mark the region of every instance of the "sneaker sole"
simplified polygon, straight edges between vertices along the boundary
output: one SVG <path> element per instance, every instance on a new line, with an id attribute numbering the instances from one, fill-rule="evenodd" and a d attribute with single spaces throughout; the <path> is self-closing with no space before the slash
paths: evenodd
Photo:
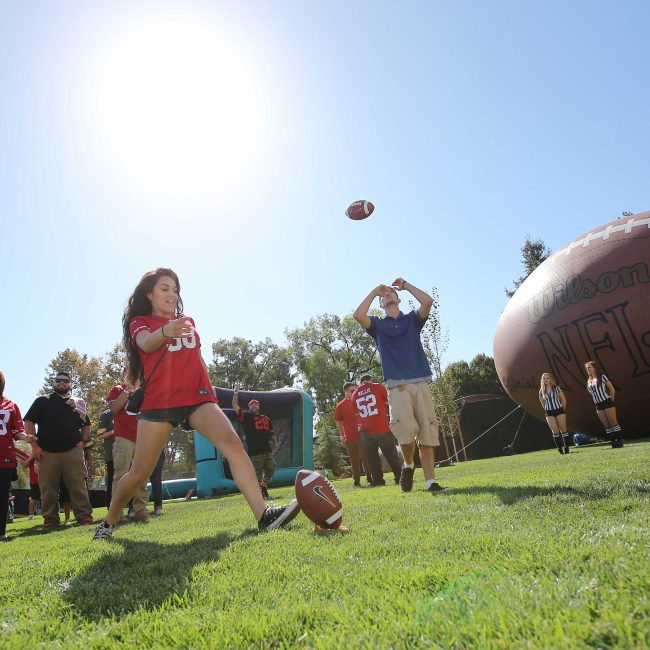
<path id="1" fill-rule="evenodd" d="M 440 489 L 442 490 L 436 490 L 434 491 L 426 490 L 432 494 L 439 494 L 448 493 L 452 491 L 454 489 L 447 487 L 445 488 Z"/>
<path id="2" fill-rule="evenodd" d="M 281 515 L 264 530 L 268 531 L 276 529 L 285 525 L 292 521 L 300 512 L 300 507 L 297 500 L 294 499 L 287 507 Z"/>

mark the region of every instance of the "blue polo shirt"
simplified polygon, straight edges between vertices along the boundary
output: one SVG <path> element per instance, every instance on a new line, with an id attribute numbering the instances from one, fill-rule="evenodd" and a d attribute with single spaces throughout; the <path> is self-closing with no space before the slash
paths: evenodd
<path id="1" fill-rule="evenodd" d="M 396 319 L 387 315 L 382 318 L 370 316 L 371 326 L 366 332 L 375 339 L 381 360 L 383 377 L 389 386 L 401 383 L 410 383 L 414 380 L 430 381 L 432 373 L 421 342 L 420 333 L 426 321 L 421 318 L 416 309 L 405 315 L 401 311 Z"/>

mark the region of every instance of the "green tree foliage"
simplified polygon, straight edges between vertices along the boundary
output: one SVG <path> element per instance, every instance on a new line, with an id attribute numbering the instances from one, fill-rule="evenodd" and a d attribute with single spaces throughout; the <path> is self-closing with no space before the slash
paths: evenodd
<path id="1" fill-rule="evenodd" d="M 455 398 L 477 394 L 483 394 L 506 395 L 498 378 L 493 358 L 482 353 L 475 356 L 470 362 L 460 361 L 448 365 L 442 376 L 452 389 Z"/>
<path id="2" fill-rule="evenodd" d="M 528 235 L 525 241 L 521 248 L 522 260 L 522 265 L 524 269 L 524 274 L 514 281 L 514 286 L 512 290 L 505 288 L 505 293 L 509 298 L 513 296 L 516 291 L 527 278 L 540 264 L 550 256 L 551 251 L 541 239 L 533 239 Z"/>
<path id="3" fill-rule="evenodd" d="M 194 437 L 193 432 L 188 432 L 178 427 L 173 430 L 166 448 L 166 462 L 163 471 L 163 479 L 166 480 L 180 478 L 190 478 L 196 476 Z"/>
<path id="4" fill-rule="evenodd" d="M 439 303 L 439 294 L 435 285 L 431 290 L 430 294 L 433 299 L 433 304 L 428 318 L 421 332 L 421 338 L 424 350 L 432 369 L 433 380 L 431 388 L 432 393 L 443 444 L 447 455 L 452 454 L 446 442 L 459 432 L 459 407 L 454 400 L 454 386 L 450 384 L 449 379 L 443 372 L 444 354 L 447 348 L 449 339 L 448 330 L 442 328 Z"/>
<path id="5" fill-rule="evenodd" d="M 266 390 L 272 390 L 293 385 L 294 375 L 292 371 L 293 363 L 290 349 L 278 346 L 269 338 L 256 343 L 241 337 L 235 337 L 231 339 L 220 339 L 212 345 L 213 361 L 210 365 L 209 372 L 212 384 L 231 388 L 238 384 L 247 390 L 257 391 Z"/>
<path id="6" fill-rule="evenodd" d="M 342 399 L 342 386 L 345 381 L 355 380 L 365 372 L 369 372 L 379 379 L 381 368 L 375 342 L 350 315 L 342 318 L 331 314 L 323 314 L 311 319 L 301 328 L 285 331 L 292 348 L 295 363 L 304 381 L 304 388 L 312 393 L 316 415 L 327 423 L 331 424 L 331 416 L 338 401 Z"/>
<path id="7" fill-rule="evenodd" d="M 73 349 L 67 349 L 57 354 L 47 367 L 44 381 L 40 394 L 49 394 L 52 390 L 52 382 L 58 371 L 65 371 L 70 374 L 72 383 L 71 391 L 73 395 L 85 399 L 92 432 L 96 429 L 99 416 L 106 408 L 105 398 L 113 386 L 122 382 L 122 376 L 125 360 L 121 346 L 117 345 L 104 357 L 96 357 L 83 354 Z M 95 451 L 91 455 L 92 459 L 90 469 L 91 476 L 99 476 L 104 474 L 103 459 L 103 454 L 100 443 L 96 443 Z"/>
<path id="8" fill-rule="evenodd" d="M 345 461 L 344 448 L 343 450 L 337 430 L 329 426 L 324 426 L 314 441 L 314 450 L 313 455 L 315 468 L 330 469 L 336 474 L 340 474 L 343 468 Z"/>

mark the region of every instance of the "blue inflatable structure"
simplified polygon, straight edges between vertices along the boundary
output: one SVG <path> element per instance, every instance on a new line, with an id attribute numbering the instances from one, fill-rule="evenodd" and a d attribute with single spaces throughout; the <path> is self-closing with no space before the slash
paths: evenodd
<path id="1" fill-rule="evenodd" d="M 313 469 L 313 407 L 311 397 L 305 392 L 295 389 L 280 389 L 275 391 L 263 392 L 239 391 L 239 404 L 244 409 L 252 398 L 259 400 L 261 413 L 269 417 L 274 427 L 276 438 L 281 447 L 275 455 L 276 471 L 269 485 L 273 486 L 293 484 L 297 473 L 302 469 Z M 196 465 L 196 485 L 199 498 L 234 492 L 238 489 L 221 454 L 207 439 L 195 432 L 194 436 Z M 232 422 L 235 429 L 241 436 L 240 423 L 236 420 L 232 406 L 233 390 L 216 387 L 215 392 L 219 405 Z"/>

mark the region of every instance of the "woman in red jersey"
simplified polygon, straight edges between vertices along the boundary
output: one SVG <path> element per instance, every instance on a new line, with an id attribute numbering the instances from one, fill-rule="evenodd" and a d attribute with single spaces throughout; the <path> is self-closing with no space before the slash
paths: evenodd
<path id="1" fill-rule="evenodd" d="M 136 447 L 130 471 L 122 477 L 115 490 L 108 513 L 96 531 L 94 540 L 109 539 L 122 510 L 138 486 L 147 481 L 168 441 L 173 428 L 179 425 L 198 431 L 215 445 L 229 462 L 235 482 L 255 515 L 260 531 L 269 530 L 285 525 L 299 513 L 296 499 L 286 506 L 266 509 L 252 463 L 227 417 L 218 406 L 200 350 L 200 337 L 191 318 L 184 316 L 178 277 L 172 269 L 160 268 L 144 274 L 129 300 L 123 318 L 123 343 L 127 351 L 129 376 L 132 383 L 139 379 L 145 383 L 145 394 L 138 420 Z"/>
<path id="2" fill-rule="evenodd" d="M 5 380 L 4 374 L 0 370 L 0 541 L 7 541 L 6 528 L 11 482 L 17 479 L 17 461 L 14 440 L 21 440 L 30 441 L 31 437 L 24 434 L 24 426 L 20 411 L 17 405 L 4 396 Z"/>

